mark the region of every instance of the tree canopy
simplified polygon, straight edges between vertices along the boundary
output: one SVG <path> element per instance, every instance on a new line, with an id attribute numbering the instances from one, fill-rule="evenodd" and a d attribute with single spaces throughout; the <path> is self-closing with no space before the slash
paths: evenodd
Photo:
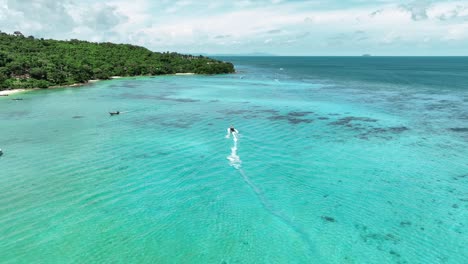
<path id="1" fill-rule="evenodd" d="M 77 83 L 83 83 L 93 79 L 108 79 L 112 76 L 127 76 L 156 75 L 182 73 L 211 74 L 234 73 L 234 67 L 232 63 L 224 62 L 201 56 L 184 55 L 172 52 L 153 52 L 143 47 L 128 44 L 98 43 L 76 40 L 63 41 L 48 39 L 37 39 L 31 36 L 26 37 L 21 34 L 10 35 L 0 31 L 0 90 L 19 88 L 46 88 L 51 86 L 66 85 Z"/>

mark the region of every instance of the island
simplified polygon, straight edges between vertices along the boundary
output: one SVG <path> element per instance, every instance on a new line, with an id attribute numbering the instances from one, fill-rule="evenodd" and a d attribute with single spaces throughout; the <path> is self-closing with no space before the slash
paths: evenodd
<path id="1" fill-rule="evenodd" d="M 45 88 L 86 83 L 91 80 L 102 80 L 109 79 L 115 76 L 150 76 L 182 73 L 205 74 L 220 74 L 231 73 L 235 71 L 232 63 L 217 60 L 203 56 L 186 55 L 173 52 L 155 52 L 143 47 L 127 44 L 116 44 L 107 42 L 97 43 L 73 39 L 68 41 L 37 38 L 30 36 L 26 37 L 18 31 L 13 34 L 0 32 L 0 90 L 15 89 Z"/>

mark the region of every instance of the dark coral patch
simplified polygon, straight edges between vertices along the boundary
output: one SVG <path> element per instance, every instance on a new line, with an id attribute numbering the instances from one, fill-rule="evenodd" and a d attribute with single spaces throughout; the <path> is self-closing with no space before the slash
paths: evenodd
<path id="1" fill-rule="evenodd" d="M 122 82 L 124 83 L 120 83 L 119 85 L 125 88 L 136 88 L 141 86 L 141 85 L 135 82 Z"/>
<path id="2" fill-rule="evenodd" d="M 393 255 L 397 257 L 401 257 L 401 255 L 395 251 L 394 250 L 390 250 L 389 252 L 392 256 Z"/>
<path id="3" fill-rule="evenodd" d="M 448 129 L 454 132 L 468 132 L 468 128 L 450 128 Z"/>
<path id="4" fill-rule="evenodd" d="M 410 129 L 404 126 L 399 126 L 401 127 L 390 127 L 389 126 L 388 131 L 394 133 L 400 133 L 408 130 Z"/>
<path id="5" fill-rule="evenodd" d="M 290 116 L 299 117 L 301 117 L 314 113 L 310 111 L 297 112 L 294 111 L 287 114 Z"/>
<path id="6" fill-rule="evenodd" d="M 385 139 L 391 139 L 390 135 L 389 137 L 385 135 L 390 133 L 395 134 L 399 134 L 405 131 L 409 130 L 410 129 L 404 126 L 399 126 L 401 127 L 389 127 L 385 128 L 379 127 L 374 127 L 365 129 L 363 128 L 359 128 L 353 127 L 354 130 L 366 130 L 357 136 L 358 138 L 368 140 L 370 135 L 371 136 L 376 136 Z"/>
<path id="7" fill-rule="evenodd" d="M 264 113 L 277 114 L 279 111 L 271 109 L 267 109 L 265 110 L 257 110 L 257 112 Z"/>
<path id="8" fill-rule="evenodd" d="M 342 118 L 341 118 L 336 121 L 329 123 L 329 125 L 349 125 L 352 121 L 369 122 L 376 122 L 379 120 L 366 117 L 359 117 L 350 116 Z"/>
<path id="9" fill-rule="evenodd" d="M 333 217 L 327 216 L 321 216 L 322 220 L 329 222 L 336 222 L 336 221 Z"/>
<path id="10" fill-rule="evenodd" d="M 464 175 L 460 175 L 452 177 L 453 180 L 465 179 L 466 177 L 468 180 L 468 174 L 462 174 Z"/>
<path id="11" fill-rule="evenodd" d="M 172 101 L 179 102 L 188 103 L 195 102 L 199 102 L 200 100 L 191 99 L 185 98 L 170 98 L 164 97 L 159 100 L 162 100 Z"/>
<path id="12" fill-rule="evenodd" d="M 367 242 L 370 240 L 375 240 L 380 242 L 389 241 L 393 242 L 395 244 L 399 242 L 399 239 L 392 234 L 385 234 L 371 233 L 367 233 L 369 234 L 361 235 L 361 238 L 365 241 L 363 242 Z"/>
<path id="13" fill-rule="evenodd" d="M 413 224 L 409 221 L 401 221 L 400 224 L 401 227 L 410 226 Z"/>
<path id="14" fill-rule="evenodd" d="M 120 95 L 121 98 L 132 99 L 136 99 L 143 100 L 148 99 L 153 100 L 170 101 L 188 103 L 195 102 L 199 102 L 200 100 L 191 99 L 187 98 L 169 98 L 168 95 L 160 95 L 154 96 L 156 95 L 136 94 L 124 93 Z"/>
<path id="15" fill-rule="evenodd" d="M 314 121 L 311 119 L 306 119 L 292 118 L 288 118 L 288 122 L 292 124 L 308 123 L 312 123 Z"/>
<path id="16" fill-rule="evenodd" d="M 267 119 L 274 121 L 279 120 L 286 120 L 287 118 L 287 116 L 275 115 L 276 116 L 272 116 Z"/>
<path id="17" fill-rule="evenodd" d="M 252 112 L 249 110 L 233 110 L 231 111 L 230 111 L 225 112 L 229 115 L 238 115 Z"/>
<path id="18" fill-rule="evenodd" d="M 273 121 L 284 120 L 288 121 L 291 124 L 310 123 L 311 123 L 314 121 L 311 119 L 297 118 L 297 117 L 286 115 L 275 115 L 268 118 L 268 119 Z"/>

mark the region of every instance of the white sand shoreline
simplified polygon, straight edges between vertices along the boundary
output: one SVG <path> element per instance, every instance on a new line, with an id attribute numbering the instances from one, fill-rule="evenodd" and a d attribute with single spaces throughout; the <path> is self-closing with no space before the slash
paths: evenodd
<path id="1" fill-rule="evenodd" d="M 7 96 L 18 93 L 23 92 L 24 92 L 37 89 L 37 88 L 33 89 L 18 89 L 4 90 L 0 91 L 0 96 Z"/>
<path id="2" fill-rule="evenodd" d="M 0 97 L 5 96 L 7 96 L 23 92 L 27 92 L 32 91 L 39 90 L 42 88 L 36 88 L 26 89 L 23 88 L 19 89 L 14 89 L 4 90 L 0 91 Z M 60 88 L 75 87 L 79 87 L 94 83 L 101 81 L 106 81 L 104 80 L 99 79 L 95 79 L 93 80 L 89 80 L 88 82 L 84 83 L 78 83 L 67 85 L 53 86 L 43 89 L 53 89 Z M 140 76 L 124 76 L 126 77 L 120 76 L 112 76 L 109 78 L 110 80 L 115 79 L 124 78 L 129 77 L 127 78 L 138 77 L 147 77 L 149 76 L 142 75 Z M 173 75 L 195 75 L 195 73 L 176 73 Z M 163 76 L 161 75 L 154 75 L 157 76 Z"/>
<path id="3" fill-rule="evenodd" d="M 195 73 L 175 73 L 175 75 L 195 75 Z"/>

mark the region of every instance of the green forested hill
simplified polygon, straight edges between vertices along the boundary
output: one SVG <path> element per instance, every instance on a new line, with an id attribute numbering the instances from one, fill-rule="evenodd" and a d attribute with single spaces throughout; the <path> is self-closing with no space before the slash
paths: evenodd
<path id="1" fill-rule="evenodd" d="M 46 88 L 50 86 L 63 85 L 85 82 L 92 79 L 107 79 L 112 76 L 156 75 L 189 72 L 200 74 L 207 74 L 230 73 L 235 72 L 232 63 L 223 62 L 200 56 L 183 55 L 176 53 L 165 53 L 153 52 L 145 48 L 128 44 L 94 43 L 76 40 L 64 41 L 45 39 L 36 39 L 32 37 L 25 37 L 18 33 L 14 35 L 0 33 L 0 90 L 15 88 Z"/>

